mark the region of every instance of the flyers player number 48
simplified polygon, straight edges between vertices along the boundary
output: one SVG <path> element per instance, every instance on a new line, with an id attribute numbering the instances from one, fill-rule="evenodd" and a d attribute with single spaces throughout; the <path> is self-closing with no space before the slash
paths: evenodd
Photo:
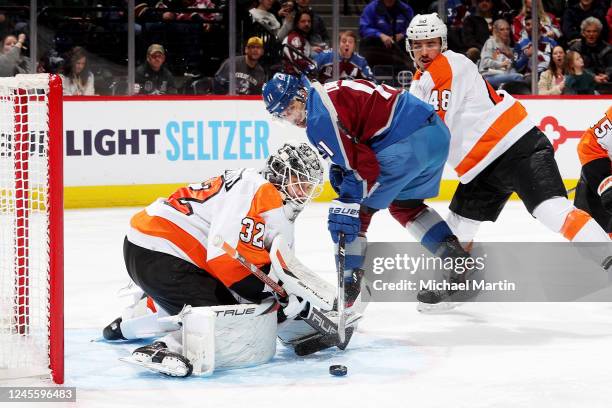
<path id="1" fill-rule="evenodd" d="M 407 30 L 407 50 L 418 68 L 410 88 L 410 93 L 433 106 L 450 130 L 451 138 L 448 162 L 456 171 L 460 182 L 451 202 L 448 223 L 461 242 L 469 242 L 473 240 L 482 221 L 495 221 L 512 193 L 517 193 L 530 213 L 543 224 L 572 241 L 609 241 L 608 236 L 587 213 L 573 206 L 569 200 L 555 159 L 553 147 L 547 137 L 534 125 L 522 104 L 504 91 L 495 91 L 480 74 L 475 64 L 463 55 L 447 50 L 447 28 L 436 13 L 414 16 Z M 595 131 L 602 134 L 607 126 L 603 124 Z"/>

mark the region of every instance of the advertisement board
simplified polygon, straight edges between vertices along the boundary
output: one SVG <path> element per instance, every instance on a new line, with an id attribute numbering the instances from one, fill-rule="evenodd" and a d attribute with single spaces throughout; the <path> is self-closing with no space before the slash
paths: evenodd
<path id="1" fill-rule="evenodd" d="M 262 167 L 269 155 L 286 140 L 306 140 L 305 130 L 275 121 L 266 111 L 260 97 L 167 97 L 154 98 L 132 97 L 66 97 L 64 105 L 64 126 L 66 207 L 92 207 L 122 205 L 144 205 L 159 196 L 168 196 L 178 185 L 202 181 L 229 168 Z M 522 100 L 535 124 L 541 128 L 553 143 L 562 175 L 570 187 L 580 175 L 580 166 L 576 153 L 576 148 L 580 135 L 600 118 L 610 105 L 612 99 L 601 97 L 523 97 Z M 453 169 L 446 167 L 439 199 L 450 199 L 457 182 Z M 328 185 L 322 200 L 328 200 L 334 195 Z"/>

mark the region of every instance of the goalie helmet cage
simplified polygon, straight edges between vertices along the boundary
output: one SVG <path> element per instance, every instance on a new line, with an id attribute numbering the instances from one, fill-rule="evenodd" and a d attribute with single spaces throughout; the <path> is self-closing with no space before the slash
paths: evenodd
<path id="1" fill-rule="evenodd" d="M 11 78 L 0 78 L 0 379 L 50 375 L 54 382 L 60 384 L 64 382 L 63 291 L 63 168 L 62 85 L 58 75 L 37 74 L 33 75 L 21 75 Z"/>

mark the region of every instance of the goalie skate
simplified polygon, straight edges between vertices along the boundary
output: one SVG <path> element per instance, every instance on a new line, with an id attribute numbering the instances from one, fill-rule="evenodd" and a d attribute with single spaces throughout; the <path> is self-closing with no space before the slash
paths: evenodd
<path id="1" fill-rule="evenodd" d="M 155 342 L 152 344 L 135 349 L 130 357 L 120 358 L 119 360 L 127 363 L 137 365 L 168 376 L 181 377 L 187 377 L 191 375 L 193 370 L 192 365 L 187 358 L 177 353 L 170 351 L 164 342 Z"/>

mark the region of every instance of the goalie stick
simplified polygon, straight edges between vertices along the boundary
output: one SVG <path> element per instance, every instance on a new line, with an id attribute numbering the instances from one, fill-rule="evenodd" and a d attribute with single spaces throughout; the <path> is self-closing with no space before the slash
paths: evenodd
<path id="1" fill-rule="evenodd" d="M 234 248 L 224 241 L 222 237 L 218 235 L 213 239 L 213 244 L 221 249 L 227 254 L 238 261 L 242 265 L 268 286 L 275 292 L 282 297 L 287 297 L 286 291 L 276 282 L 255 265 L 250 262 Z M 327 336 L 338 336 L 338 325 L 330 319 L 320 310 L 315 307 L 311 306 L 306 317 L 300 316 L 305 322 L 322 335 Z M 351 319 L 350 324 L 353 324 L 362 318 L 361 314 L 354 314 Z M 347 345 L 348 341 L 343 339 L 337 346 L 343 350 Z M 346 326 L 346 319 L 344 323 Z"/>

